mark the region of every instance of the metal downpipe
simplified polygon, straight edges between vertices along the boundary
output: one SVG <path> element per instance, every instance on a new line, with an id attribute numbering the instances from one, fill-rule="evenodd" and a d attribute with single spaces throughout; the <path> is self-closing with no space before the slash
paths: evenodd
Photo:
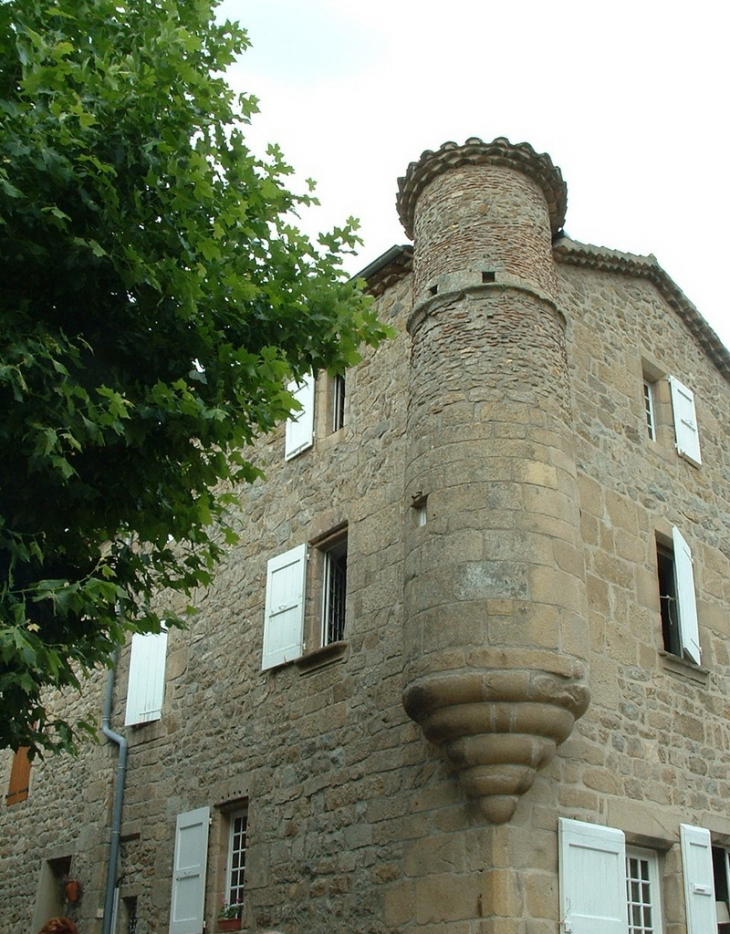
<path id="1" fill-rule="evenodd" d="M 101 728 L 104 735 L 119 747 L 119 752 L 115 783 L 109 853 L 105 894 L 102 934 L 111 934 L 114 913 L 115 891 L 121 832 L 122 813 L 127 765 L 127 756 L 128 744 L 125 737 L 111 729 L 110 722 L 118 652 L 116 652 L 108 675 L 102 715 Z"/>

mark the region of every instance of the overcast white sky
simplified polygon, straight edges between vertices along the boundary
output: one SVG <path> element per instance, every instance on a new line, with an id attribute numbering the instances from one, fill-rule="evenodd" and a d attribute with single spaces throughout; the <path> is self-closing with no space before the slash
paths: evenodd
<path id="1" fill-rule="evenodd" d="M 397 179 L 424 149 L 436 149 L 445 141 L 504 136 L 549 153 L 568 183 L 567 233 L 576 240 L 642 254 L 652 253 L 724 341 L 730 347 L 730 294 L 726 277 L 730 271 L 730 193 L 728 120 L 730 4 L 725 0 L 518 0 L 223 0 L 222 13 L 247 27 L 253 46 L 229 75 L 232 84 L 259 97 L 261 110 L 247 138 L 257 152 L 269 141 L 279 143 L 300 178 L 315 177 L 322 205 L 302 225 L 310 232 L 331 227 L 351 215 L 361 218 L 364 247 L 348 269 L 355 273 L 395 243 L 407 243 L 394 208 Z"/>

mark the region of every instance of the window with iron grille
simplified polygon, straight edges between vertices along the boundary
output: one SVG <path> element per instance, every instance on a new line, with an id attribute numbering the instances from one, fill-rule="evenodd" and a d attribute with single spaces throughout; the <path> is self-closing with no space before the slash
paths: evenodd
<path id="1" fill-rule="evenodd" d="M 344 640 L 347 574 L 347 539 L 341 539 L 324 553 L 322 632 L 322 644 L 326 645 Z"/>

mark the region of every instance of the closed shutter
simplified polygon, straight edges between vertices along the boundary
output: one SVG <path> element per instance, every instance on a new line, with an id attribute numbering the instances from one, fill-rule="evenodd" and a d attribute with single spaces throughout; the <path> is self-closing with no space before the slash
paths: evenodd
<path id="1" fill-rule="evenodd" d="M 263 647 L 262 671 L 302 656 L 305 576 L 306 566 L 306 544 L 302 544 L 270 560 L 267 567 L 267 582 Z"/>
<path id="2" fill-rule="evenodd" d="M 673 540 L 677 597 L 679 616 L 680 639 L 682 650 L 699 666 L 701 659 L 701 649 L 700 645 L 692 557 L 690 547 L 676 526 L 673 530 Z"/>
<path id="3" fill-rule="evenodd" d="M 627 934 L 628 928 L 625 843 L 623 832 L 617 829 L 561 818 L 559 824 L 560 866 L 560 895 L 562 931 L 574 934 Z"/>
<path id="4" fill-rule="evenodd" d="M 307 374 L 300 383 L 293 381 L 288 384 L 287 388 L 301 405 L 301 410 L 287 420 L 285 431 L 285 459 L 290 459 L 311 446 L 313 442 L 314 420 L 314 392 L 315 382 L 312 374 Z"/>
<path id="5" fill-rule="evenodd" d="M 6 804 L 11 805 L 28 799 L 30 779 L 31 762 L 28 756 L 28 747 L 19 747 L 14 754 L 12 763 L 8 789 L 6 797 Z"/>
<path id="6" fill-rule="evenodd" d="M 167 632 L 156 634 L 134 634 L 132 642 L 125 720 L 125 725 L 138 724 L 160 719 L 164 697 Z"/>
<path id="7" fill-rule="evenodd" d="M 169 934 L 202 934 L 204 927 L 204 911 L 208 834 L 210 808 L 205 807 L 177 815 Z"/>
<path id="8" fill-rule="evenodd" d="M 687 387 L 674 377 L 670 375 L 669 380 L 671 392 L 676 442 L 678 453 L 699 466 L 701 463 L 700 446 L 695 404 L 694 393 Z"/>
<path id="9" fill-rule="evenodd" d="M 680 824 L 680 838 L 682 855 L 687 923 L 687 934 L 712 934 L 717 931 L 717 923 L 710 833 L 706 829 Z"/>

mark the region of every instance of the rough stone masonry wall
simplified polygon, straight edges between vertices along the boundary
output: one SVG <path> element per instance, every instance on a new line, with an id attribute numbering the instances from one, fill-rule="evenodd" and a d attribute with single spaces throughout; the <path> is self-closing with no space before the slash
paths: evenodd
<path id="1" fill-rule="evenodd" d="M 285 464 L 281 433 L 259 449 L 270 478 L 241 494 L 242 541 L 212 587 L 197 597 L 200 615 L 189 631 L 170 633 L 165 706 L 160 723 L 132 729 L 122 851 L 122 897 L 138 897 L 138 934 L 167 931 L 175 814 L 210 803 L 214 808 L 209 861 L 208 930 L 222 889 L 223 812 L 217 807 L 249 796 L 250 842 L 246 932 L 272 925 L 291 934 L 409 932 L 424 934 L 555 934 L 558 920 L 557 818 L 565 816 L 622 828 L 631 841 L 659 846 L 663 855 L 665 934 L 682 934 L 684 923 L 677 835 L 680 821 L 705 826 L 730 842 L 728 759 L 729 750 L 730 456 L 728 387 L 648 282 L 559 265 L 559 306 L 566 313 L 569 371 L 588 595 L 592 705 L 504 826 L 489 826 L 463 797 L 458 780 L 402 710 L 403 525 L 413 519 L 403 488 L 407 340 L 404 335 L 362 363 L 348 383 L 349 423 L 341 434 L 319 438 L 313 451 Z M 87 748 L 80 760 L 54 759 L 33 767 L 29 800 L 0 811 L 0 934 L 28 934 L 41 859 L 69 855 L 85 892 L 73 913 L 85 934 L 98 934 L 116 753 L 107 743 Z M 293 664 L 262 675 L 260 665 L 266 560 L 346 519 L 349 523 L 350 551 L 347 653 L 342 661 L 306 672 Z M 667 533 L 677 523 L 694 549 L 704 673 L 663 656 L 656 577 L 655 532 Z M 647 441 L 641 389 L 642 359 L 653 368 L 677 376 L 696 392 L 704 464 L 698 469 L 675 455 L 668 398 L 660 399 L 658 441 Z M 410 281 L 404 282 L 382 300 L 384 317 L 402 325 L 410 308 Z M 102 675 L 87 687 L 80 705 L 99 715 L 104 679 Z M 115 699 L 114 725 L 122 724 L 128 656 L 123 657 Z M 11 757 L 0 755 L 0 778 L 6 787 Z"/>
<path id="2" fill-rule="evenodd" d="M 122 728 L 128 661 L 125 653 L 119 671 L 112 723 L 130 738 L 129 767 L 122 833 L 121 896 L 137 898 L 138 934 L 167 931 L 176 814 L 209 804 L 213 809 L 207 908 L 208 929 L 212 931 L 223 890 L 224 806 L 249 798 L 249 843 L 245 931 L 273 925 L 289 932 L 388 932 L 384 903 L 389 881 L 402 877 L 405 842 L 423 835 L 433 805 L 431 786 L 448 772 L 401 707 L 402 577 L 404 387 L 408 348 L 403 328 L 411 300 L 409 280 L 381 300 L 381 315 L 401 328 L 400 336 L 347 375 L 347 426 L 335 434 L 320 433 L 313 449 L 286 463 L 282 430 L 256 449 L 269 478 L 241 492 L 240 539 L 209 589 L 196 595 L 198 615 L 188 630 L 169 634 L 166 694 L 162 720 L 142 727 Z M 72 912 L 86 934 L 99 933 L 116 749 L 105 743 L 85 749 L 79 762 L 53 760 L 34 768 L 29 801 L 0 810 L 3 844 L 0 872 L 1 934 L 27 934 L 42 858 L 70 854 L 85 894 Z M 264 673 L 260 671 L 267 559 L 347 520 L 349 538 L 347 652 L 342 660 L 309 671 L 292 664 Z M 101 707 L 102 683 L 84 696 L 97 719 Z"/>
<path id="3" fill-rule="evenodd" d="M 560 305 L 566 311 L 589 613 L 591 706 L 514 817 L 531 827 L 537 842 L 541 827 L 553 832 L 559 815 L 621 828 L 630 842 L 654 846 L 663 853 L 665 933 L 685 931 L 678 839 L 680 822 L 709 828 L 718 842 L 730 839 L 728 758 L 730 754 L 729 656 L 730 622 L 730 395 L 728 385 L 650 283 L 611 274 L 560 266 Z M 663 653 L 656 564 L 656 534 L 670 535 L 673 524 L 679 527 L 692 547 L 704 673 Z M 698 469 L 676 454 L 668 385 L 657 382 L 657 442 L 648 439 L 642 388 L 642 373 L 675 375 L 695 392 L 703 461 Z M 531 881 L 528 891 L 541 890 L 550 917 L 557 911 L 557 843 L 554 836 L 546 842 L 550 856 L 547 873 Z"/>
<path id="4" fill-rule="evenodd" d="M 554 292 L 555 280 L 551 261 L 550 230 L 545 197 L 535 182 L 512 168 L 494 165 L 468 165 L 450 171 L 428 186 L 419 197 L 416 214 L 415 237 L 418 246 L 415 256 L 415 290 L 418 298 L 425 286 L 441 274 L 480 269 L 480 258 L 490 258 L 486 270 L 506 271 L 548 295 Z"/>

